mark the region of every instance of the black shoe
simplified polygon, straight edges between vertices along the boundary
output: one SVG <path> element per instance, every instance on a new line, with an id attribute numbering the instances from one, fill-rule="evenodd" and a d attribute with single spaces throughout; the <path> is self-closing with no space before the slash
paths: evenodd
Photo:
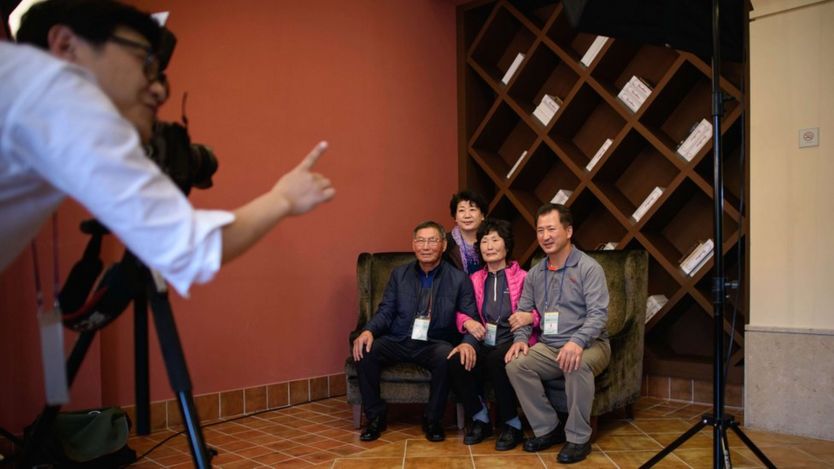
<path id="1" fill-rule="evenodd" d="M 383 431 L 387 428 L 386 418 L 384 414 L 381 414 L 370 420 L 370 421 L 364 430 L 360 435 L 360 441 L 372 441 L 378 439 Z"/>
<path id="2" fill-rule="evenodd" d="M 585 459 L 591 453 L 591 446 L 590 442 L 579 444 L 567 442 L 562 448 L 558 454 L 557 461 L 564 464 L 569 464 L 578 462 Z"/>
<path id="3" fill-rule="evenodd" d="M 505 451 L 510 450 L 516 447 L 518 443 L 524 442 L 524 433 L 521 431 L 509 425 L 505 425 L 505 427 L 496 440 L 495 449 L 498 451 Z"/>
<path id="4" fill-rule="evenodd" d="M 486 423 L 479 420 L 473 420 L 463 439 L 463 443 L 467 445 L 472 445 L 480 443 L 486 438 L 492 435 L 492 428 L 490 423 L 486 422 Z"/>
<path id="5" fill-rule="evenodd" d="M 428 441 L 437 442 L 445 440 L 445 433 L 440 421 L 432 421 L 424 423 L 424 433 Z"/>
<path id="6" fill-rule="evenodd" d="M 542 451 L 556 444 L 564 443 L 566 439 L 564 428 L 560 423 L 554 430 L 547 434 L 540 437 L 533 437 L 526 440 L 523 447 L 524 451 L 533 452 Z"/>

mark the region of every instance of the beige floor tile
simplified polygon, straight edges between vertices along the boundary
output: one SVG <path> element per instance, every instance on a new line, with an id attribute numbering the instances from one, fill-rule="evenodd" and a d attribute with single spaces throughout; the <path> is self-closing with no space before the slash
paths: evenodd
<path id="1" fill-rule="evenodd" d="M 337 456 L 336 454 L 326 451 L 321 451 L 309 454 L 300 457 L 304 460 L 315 464 L 319 464 L 330 461 L 330 462 L 334 461 Z"/>
<path id="2" fill-rule="evenodd" d="M 613 461 L 603 452 L 598 450 L 592 450 L 592 451 L 585 460 L 570 465 L 571 468 L 594 469 L 604 469 L 615 468 L 617 467 Z M 558 462 L 555 454 L 541 454 L 539 455 L 548 468 L 565 468 L 566 466 Z"/>
<path id="3" fill-rule="evenodd" d="M 398 442 L 392 443 L 382 445 L 376 448 L 366 450 L 352 455 L 351 458 L 389 458 L 394 457 L 403 458 L 405 454 L 406 441 L 402 441 Z M 363 445 L 359 445 L 358 446 L 363 447 Z"/>
<path id="4" fill-rule="evenodd" d="M 672 433 L 681 434 L 688 430 L 692 427 L 692 424 L 678 418 L 647 418 L 645 419 L 639 419 L 634 422 L 634 426 L 646 433 Z"/>
<path id="5" fill-rule="evenodd" d="M 641 430 L 631 422 L 626 420 L 613 420 L 615 421 L 601 422 L 599 424 L 598 433 L 598 437 L 609 435 L 611 435 L 642 434 Z"/>
<path id="6" fill-rule="evenodd" d="M 644 435 L 609 435 L 598 438 L 595 443 L 598 447 L 604 451 L 648 450 L 658 450 L 662 449 L 661 445 L 653 439 Z"/>
<path id="7" fill-rule="evenodd" d="M 426 440 L 407 440 L 406 445 L 406 450 L 405 454 L 406 458 L 422 457 L 469 456 L 470 454 L 469 449 L 466 445 L 462 444 L 462 440 L 457 438 L 451 439 L 447 438 L 446 440 L 439 442 L 430 442 Z"/>
<path id="8" fill-rule="evenodd" d="M 328 451 L 333 453 L 337 455 L 337 457 L 343 457 L 359 453 L 365 451 L 365 449 L 355 445 L 349 444 L 344 445 L 329 449 Z"/>
<path id="9" fill-rule="evenodd" d="M 674 454 L 692 467 L 705 468 L 713 467 L 713 461 L 714 457 L 712 448 L 696 448 L 692 449 L 681 449 L 674 451 Z M 731 461 L 734 468 L 747 467 L 756 467 L 756 463 L 745 456 L 735 451 L 731 451 Z"/>
<path id="10" fill-rule="evenodd" d="M 454 456 L 452 457 L 406 457 L 404 467 L 406 469 L 436 469 L 440 468 L 449 469 L 473 469 L 473 465 L 472 458 L 468 456 Z"/>
<path id="11" fill-rule="evenodd" d="M 638 468 L 653 457 L 658 452 L 654 451 L 615 451 L 605 453 L 612 460 L 622 469 Z M 689 468 L 691 467 L 675 455 L 671 454 L 662 460 L 654 467 L 659 469 L 672 468 Z"/>
<path id="12" fill-rule="evenodd" d="M 777 467 L 782 468 L 817 468 L 832 467 L 830 463 L 806 452 L 798 446 L 775 446 L 764 448 L 760 448 L 768 459 Z M 759 461 L 752 451 L 745 447 L 739 447 L 736 451 L 748 459 L 758 464 Z"/>
<path id="13" fill-rule="evenodd" d="M 796 447 L 830 464 L 834 467 L 834 441 L 816 440 L 811 440 L 809 439 L 807 443 L 798 444 Z"/>
<path id="14" fill-rule="evenodd" d="M 333 469 L 366 469 L 370 468 L 377 469 L 401 469 L 403 466 L 403 458 L 375 458 L 373 459 L 336 459 L 333 465 Z"/>
<path id="15" fill-rule="evenodd" d="M 678 448 L 683 449 L 708 448 L 712 447 L 712 436 L 704 433 L 697 433 L 690 438 Z M 665 447 L 669 445 L 682 435 L 682 433 L 666 433 L 656 434 L 650 433 L 649 436 L 655 440 L 665 448 Z"/>
<path id="16" fill-rule="evenodd" d="M 537 454 L 516 454 L 500 456 L 473 456 L 475 468 L 494 469 L 516 469 L 540 469 L 546 467 Z"/>

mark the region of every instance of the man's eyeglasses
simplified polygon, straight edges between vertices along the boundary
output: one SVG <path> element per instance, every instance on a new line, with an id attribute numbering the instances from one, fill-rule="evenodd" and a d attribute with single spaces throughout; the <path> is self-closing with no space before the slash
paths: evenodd
<path id="1" fill-rule="evenodd" d="M 141 50 L 145 55 L 143 66 L 143 71 L 147 79 L 151 82 L 159 80 L 161 75 L 160 62 L 153 48 L 150 46 L 128 39 L 115 35 L 111 35 L 109 40 L 123 46 Z"/>
<path id="2" fill-rule="evenodd" d="M 414 244 L 418 246 L 427 245 L 431 247 L 436 247 L 441 241 L 440 239 L 436 238 L 415 238 L 414 240 Z"/>

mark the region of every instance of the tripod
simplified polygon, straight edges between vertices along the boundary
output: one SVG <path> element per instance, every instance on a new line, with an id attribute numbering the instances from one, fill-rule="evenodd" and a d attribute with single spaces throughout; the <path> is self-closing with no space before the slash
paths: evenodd
<path id="1" fill-rule="evenodd" d="M 137 424 L 137 434 L 149 434 L 148 324 L 146 307 L 150 304 L 159 341 L 171 386 L 176 395 L 188 439 L 194 466 L 202 469 L 211 467 L 210 459 L 211 455 L 207 449 L 194 405 L 190 378 L 167 294 L 167 286 L 160 277 L 142 264 L 129 250 L 121 262 L 134 264 L 138 269 L 138 278 L 133 299 L 135 315 L 134 320 L 135 325 Z M 42 450 L 45 439 L 61 407 L 47 405 L 33 426 L 31 437 L 25 441 L 21 463 L 26 467 L 31 467 Z M 89 330 L 81 333 L 66 363 L 68 384 L 71 385 L 98 330 Z"/>
<path id="2" fill-rule="evenodd" d="M 713 153 L 714 217 L 714 275 L 712 287 L 714 314 L 713 397 L 713 413 L 705 415 L 687 431 L 641 466 L 641 469 L 652 467 L 706 426 L 713 426 L 713 468 L 732 468 L 727 433 L 728 429 L 732 430 L 766 467 L 775 469 L 775 465 L 765 455 L 742 431 L 733 416 L 726 415 L 724 411 L 725 370 L 722 359 L 724 353 L 723 332 L 725 299 L 727 284 L 724 274 L 723 247 L 723 212 L 724 190 L 723 185 L 721 120 L 723 112 L 723 100 L 720 88 L 720 71 L 721 67 L 720 46 L 719 0 L 712 0 L 712 21 L 713 58 L 712 65 Z"/>

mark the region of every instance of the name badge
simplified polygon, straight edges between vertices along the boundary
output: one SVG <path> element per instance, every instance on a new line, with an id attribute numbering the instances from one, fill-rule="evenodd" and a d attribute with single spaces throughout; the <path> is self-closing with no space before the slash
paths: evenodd
<path id="1" fill-rule="evenodd" d="M 427 335 L 430 321 L 428 317 L 419 317 L 415 319 L 415 320 L 411 336 L 412 339 L 416 340 L 427 341 L 428 339 Z"/>
<path id="2" fill-rule="evenodd" d="M 38 315 L 40 329 L 41 347 L 45 389 L 46 393 L 46 401 L 48 405 L 63 405 L 69 401 L 69 397 L 63 346 L 64 342 L 63 328 L 60 310 L 55 309 Z"/>
<path id="3" fill-rule="evenodd" d="M 543 331 L 543 335 L 558 335 L 558 328 L 559 312 L 545 312 L 544 317 Z"/>
<path id="4" fill-rule="evenodd" d="M 497 324 L 491 323 L 486 323 L 486 332 L 484 340 L 485 345 L 490 346 L 495 346 L 497 337 Z"/>

